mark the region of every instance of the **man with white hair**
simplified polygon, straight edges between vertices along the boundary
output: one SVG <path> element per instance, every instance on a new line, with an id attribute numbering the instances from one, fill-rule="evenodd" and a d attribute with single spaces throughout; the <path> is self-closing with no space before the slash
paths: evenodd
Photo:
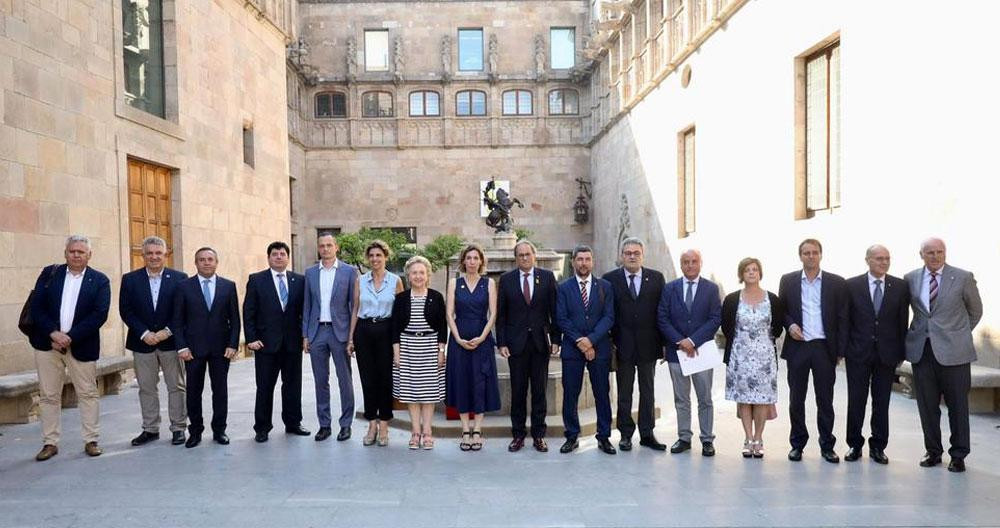
<path id="1" fill-rule="evenodd" d="M 96 362 L 100 353 L 100 328 L 106 322 L 110 307 L 111 283 L 104 274 L 88 266 L 92 253 L 90 240 L 86 236 L 74 235 L 67 238 L 64 253 L 66 264 L 47 266 L 37 278 L 31 298 L 30 311 L 34 328 L 28 339 L 35 350 L 35 359 L 39 382 L 39 406 L 44 446 L 36 456 L 37 461 L 45 461 L 58 454 L 62 392 L 67 373 L 77 395 L 85 453 L 90 456 L 99 456 L 103 452 L 98 445 L 99 433 L 99 395 L 96 380 Z"/>

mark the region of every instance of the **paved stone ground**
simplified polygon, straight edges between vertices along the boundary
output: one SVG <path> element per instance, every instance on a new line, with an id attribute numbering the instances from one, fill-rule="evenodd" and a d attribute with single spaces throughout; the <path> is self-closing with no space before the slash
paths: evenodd
<path id="1" fill-rule="evenodd" d="M 1000 526 L 1000 433 L 998 416 L 973 416 L 969 472 L 950 475 L 943 466 L 927 470 L 916 466 L 923 448 L 915 402 L 893 394 L 888 467 L 877 466 L 868 459 L 836 465 L 823 462 L 813 441 L 800 464 L 786 460 L 788 424 L 784 408 L 765 434 L 766 458 L 746 461 L 738 455 L 743 436 L 731 403 L 723 401 L 723 372 L 717 372 L 715 391 L 718 456 L 704 459 L 697 451 L 679 455 L 661 454 L 643 448 L 609 457 L 599 452 L 590 437 L 575 454 L 506 452 L 506 438 L 491 437 L 482 453 L 460 452 L 453 439 L 440 439 L 435 451 L 407 451 L 407 432 L 394 430 L 389 448 L 361 446 L 365 425 L 358 422 L 351 441 L 320 443 L 278 432 L 264 445 L 252 441 L 253 360 L 235 363 L 230 374 L 230 446 L 207 443 L 190 450 L 161 441 L 138 449 L 128 445 L 140 425 L 136 386 L 101 400 L 103 456 L 92 460 L 82 453 L 77 410 L 64 411 L 61 454 L 44 464 L 32 461 L 41 437 L 38 424 L 0 427 L 0 527 L 38 526 L 48 528 L 111 526 L 301 527 L 722 526 Z M 666 366 L 658 366 L 657 394 L 663 413 L 656 430 L 661 441 L 672 443 L 676 431 Z M 838 452 L 844 454 L 845 378 L 841 370 L 836 399 Z M 316 430 L 309 368 L 305 367 L 305 427 Z M 557 449 L 561 438 L 550 438 L 550 445 Z"/>

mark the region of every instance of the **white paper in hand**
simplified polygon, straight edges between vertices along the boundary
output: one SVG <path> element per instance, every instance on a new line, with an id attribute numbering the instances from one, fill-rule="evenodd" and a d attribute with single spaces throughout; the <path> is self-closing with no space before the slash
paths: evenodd
<path id="1" fill-rule="evenodd" d="M 712 369 L 722 364 L 723 357 L 713 339 L 698 347 L 696 357 L 689 357 L 681 350 L 677 350 L 678 359 L 683 375 L 688 376 L 700 372 Z"/>

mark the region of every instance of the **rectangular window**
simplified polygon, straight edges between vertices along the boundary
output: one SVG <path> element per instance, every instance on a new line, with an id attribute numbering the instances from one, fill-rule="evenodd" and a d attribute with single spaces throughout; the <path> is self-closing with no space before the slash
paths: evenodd
<path id="1" fill-rule="evenodd" d="M 161 0 L 122 0 L 123 33 L 124 82 L 125 100 L 128 105 L 160 117 L 165 117 L 165 103 L 162 4 Z"/>
<path id="2" fill-rule="evenodd" d="M 464 71 L 479 71 L 483 70 L 483 30 L 479 28 L 477 29 L 459 29 L 458 34 L 458 62 L 459 70 Z"/>
<path id="3" fill-rule="evenodd" d="M 806 210 L 813 211 L 836 208 L 840 206 L 840 56 L 838 42 L 805 59 L 805 168 Z"/>
<path id="4" fill-rule="evenodd" d="M 424 91 L 418 91 L 410 93 L 409 108 L 410 116 L 420 117 L 421 116 L 440 116 L 439 97 L 438 92 Z"/>
<path id="5" fill-rule="evenodd" d="M 525 90 L 511 90 L 503 93 L 503 115 L 532 115 L 532 92 Z"/>
<path id="6" fill-rule="evenodd" d="M 393 117 L 393 112 L 392 95 L 387 92 L 365 92 L 362 97 L 362 117 Z"/>
<path id="7" fill-rule="evenodd" d="M 552 69 L 572 69 L 575 65 L 575 28 L 551 28 L 550 33 L 550 57 Z"/>
<path id="8" fill-rule="evenodd" d="M 482 116 L 486 115 L 486 93 L 479 91 L 461 91 L 456 94 L 456 115 L 461 116 Z"/>
<path id="9" fill-rule="evenodd" d="M 365 71 L 377 72 L 388 71 L 389 67 L 389 34 L 388 30 L 365 30 L 364 35 L 365 57 Z"/>
<path id="10" fill-rule="evenodd" d="M 346 95 L 338 92 L 321 93 L 316 95 L 316 103 L 315 116 L 318 118 L 331 118 L 346 117 L 347 113 L 346 106 Z"/>
<path id="11" fill-rule="evenodd" d="M 578 114 L 578 93 L 574 90 L 554 90 L 549 93 L 549 115 L 574 115 Z"/>
<path id="12" fill-rule="evenodd" d="M 254 167 L 254 138 L 252 125 L 244 125 L 243 130 L 243 159 L 245 164 Z"/>
<path id="13" fill-rule="evenodd" d="M 692 125 L 678 134 L 678 237 L 682 238 L 689 235 L 695 231 L 695 129 Z"/>

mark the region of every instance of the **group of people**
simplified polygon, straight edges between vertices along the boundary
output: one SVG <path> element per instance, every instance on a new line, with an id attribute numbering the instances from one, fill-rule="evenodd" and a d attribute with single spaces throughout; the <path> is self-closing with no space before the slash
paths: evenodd
<path id="1" fill-rule="evenodd" d="M 848 388 L 847 461 L 859 460 L 864 445 L 863 424 L 871 395 L 870 459 L 887 464 L 888 408 L 897 365 L 910 360 L 926 452 L 919 464 L 927 468 L 941 463 L 940 399 L 949 407 L 951 471 L 964 471 L 969 445 L 970 364 L 976 359 L 971 333 L 983 314 L 973 274 L 946 264 L 944 241 L 928 238 L 919 249 L 925 265 L 899 278 L 889 275 L 888 249 L 876 244 L 866 251 L 867 272 L 848 279 L 821 269 L 822 245 L 817 239 L 805 239 L 797 249 L 803 268 L 782 276 L 777 294 L 762 289 L 763 264 L 747 257 L 736 266 L 741 289 L 722 298 L 718 285 L 701 276 L 702 255 L 692 248 L 680 256 L 681 277 L 667 283 L 661 272 L 644 266 L 644 242 L 630 237 L 621 243 L 621 267 L 595 277 L 593 249 L 578 245 L 571 254 L 573 276 L 558 284 L 553 272 L 536 267 L 536 248 L 529 240 L 518 241 L 514 248 L 516 267 L 495 281 L 486 275 L 486 254 L 473 243 L 460 252 L 458 278 L 449 280 L 445 294 L 431 288 L 432 265 L 417 255 L 405 264 L 406 281 L 385 269 L 392 251 L 379 239 L 365 247 L 366 274 L 339 260 L 336 237 L 321 233 L 316 242 L 320 260 L 301 275 L 289 270 L 290 250 L 283 241 L 267 246 L 268 269 L 252 274 L 247 282 L 241 319 L 235 283 L 216 274 L 219 254 L 207 246 L 195 251 L 196 276 L 166 267 L 167 242 L 151 236 L 142 243 L 144 266 L 122 276 L 118 310 L 128 329 L 125 347 L 132 351 L 142 413 L 142 432 L 131 441 L 136 447 L 160 438 L 159 372 L 166 382 L 172 444 L 198 446 L 205 428 L 201 401 L 207 372 L 212 393 L 212 438 L 227 445 L 227 369 L 239 346 L 241 328 L 256 359 L 255 441 L 266 442 L 271 431 L 274 389 L 281 378 L 282 421 L 287 434 L 306 436 L 301 411 L 302 358 L 308 353 L 314 375 L 319 442 L 333 436 L 330 384 L 331 359 L 340 391 L 337 441 L 350 439 L 355 407 L 351 358 L 357 359 L 368 428 L 362 444 L 388 446 L 394 399 L 407 405 L 411 420 L 410 449 L 434 449 L 433 412 L 440 401 L 458 411 L 463 426 L 459 449 L 477 452 L 483 448 L 482 417 L 501 408 L 495 354 L 507 359 L 510 369 L 511 453 L 521 450 L 529 433 L 535 450 L 546 452 L 546 387 L 550 357 L 561 358 L 565 440 L 559 452 L 570 453 L 579 446 L 578 402 L 586 369 L 596 406 L 598 449 L 613 455 L 610 373 L 616 376 L 618 448 L 628 451 L 637 427 L 640 445 L 659 451 L 668 449 L 655 438 L 654 378 L 657 360 L 668 361 L 678 424 L 671 453 L 687 452 L 693 446 L 691 387 L 696 394 L 702 455 L 714 456 L 712 369 L 685 375 L 679 359 L 694 356 L 721 331 L 725 338 L 726 399 L 734 402 L 745 433 L 741 454 L 746 458 L 764 457 L 763 432 L 766 422 L 777 417 L 779 338 L 785 334 L 779 357 L 786 361 L 791 429 L 789 460 L 800 461 L 809 438 L 804 409 L 811 375 L 814 390 L 821 457 L 836 462 L 833 398 L 837 363 L 845 359 Z M 32 336 L 39 379 L 43 448 L 35 458 L 45 461 L 58 453 L 61 394 L 66 372 L 78 394 L 86 454 L 100 456 L 96 360 L 100 352 L 99 330 L 109 316 L 111 288 L 109 278 L 87 265 L 92 252 L 87 237 L 71 236 L 65 245 L 66 264 L 43 269 L 31 297 Z M 638 424 L 631 414 L 635 381 L 638 385 Z"/>

